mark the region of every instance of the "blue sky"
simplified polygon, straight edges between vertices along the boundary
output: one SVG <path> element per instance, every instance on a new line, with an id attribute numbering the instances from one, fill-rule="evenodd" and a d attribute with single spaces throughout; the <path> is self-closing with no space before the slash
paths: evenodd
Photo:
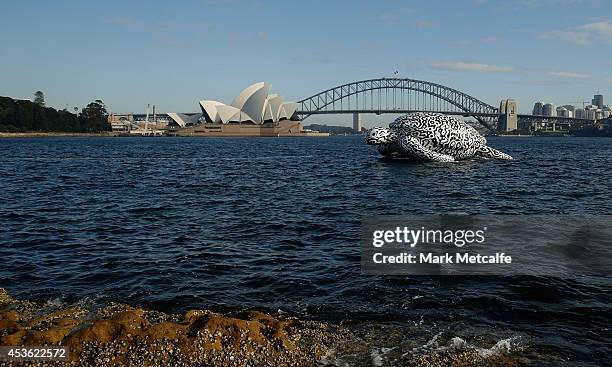
<path id="1" fill-rule="evenodd" d="M 149 1 L 51 1 L 16 1 L 3 3 L 0 29 L 5 37 L 0 52 L 0 95 L 31 99 L 33 92 L 40 89 L 45 92 L 48 105 L 60 108 L 82 106 L 94 99 L 102 99 L 113 112 L 142 112 L 148 103 L 156 104 L 159 111 L 197 111 L 199 99 L 213 99 L 228 102 L 246 85 L 260 81 L 271 82 L 273 91 L 291 100 L 298 100 L 333 86 L 352 81 L 392 75 L 397 70 L 400 76 L 433 81 L 461 90 L 495 106 L 503 98 L 516 98 L 521 112 L 529 112 L 536 100 L 560 104 L 589 100 L 596 91 L 606 95 L 606 104 L 612 101 L 612 18 L 608 17 L 611 2 L 604 0 L 563 0 L 351 1 L 249 1 L 235 0 Z"/>

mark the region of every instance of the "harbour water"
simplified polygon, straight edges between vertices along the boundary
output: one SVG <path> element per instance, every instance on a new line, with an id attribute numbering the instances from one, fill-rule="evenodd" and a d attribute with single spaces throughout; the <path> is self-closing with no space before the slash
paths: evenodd
<path id="1" fill-rule="evenodd" d="M 469 344 L 487 353 L 511 350 L 535 365 L 606 365 L 612 358 L 612 277 L 583 276 L 566 278 L 515 276 L 478 277 L 373 276 L 361 274 L 359 242 L 361 217 L 371 215 L 460 213 L 477 214 L 612 214 L 611 176 L 612 138 L 490 138 L 490 145 L 514 156 L 514 161 L 469 161 L 450 164 L 409 164 L 385 161 L 359 137 L 301 138 L 90 138 L 30 138 L 0 140 L 0 244 L 0 285 L 16 297 L 60 303 L 100 303 L 115 300 L 172 312 L 195 308 L 220 310 L 255 309 L 350 325 L 370 343 L 373 355 L 401 345 L 415 351 Z"/>

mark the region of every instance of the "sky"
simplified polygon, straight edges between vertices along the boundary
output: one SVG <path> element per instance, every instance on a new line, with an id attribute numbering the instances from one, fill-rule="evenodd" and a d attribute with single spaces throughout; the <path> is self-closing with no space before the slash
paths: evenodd
<path id="1" fill-rule="evenodd" d="M 261 81 L 272 83 L 272 92 L 281 94 L 286 100 L 299 100 L 335 86 L 354 81 L 395 75 L 439 83 L 462 91 L 496 107 L 503 98 L 516 98 L 521 113 L 529 113 L 535 101 L 551 102 L 557 105 L 587 101 L 596 93 L 604 94 L 606 104 L 612 104 L 612 17 L 609 11 L 612 0 L 545 0 L 367 1 L 313 0 L 307 1 L 219 0 L 155 1 L 22 1 L 4 2 L 0 30 L 4 36 L 0 53 L 0 95 L 32 100 L 34 91 L 43 90 L 48 106 L 59 108 L 83 107 L 92 100 L 102 99 L 113 113 L 144 112 L 148 103 L 155 104 L 159 112 L 194 112 L 199 110 L 198 101 L 206 98 L 229 103 L 247 85 Z M 324 120 L 349 125 L 350 116 L 335 116 Z M 363 117 L 367 121 L 386 117 Z"/>

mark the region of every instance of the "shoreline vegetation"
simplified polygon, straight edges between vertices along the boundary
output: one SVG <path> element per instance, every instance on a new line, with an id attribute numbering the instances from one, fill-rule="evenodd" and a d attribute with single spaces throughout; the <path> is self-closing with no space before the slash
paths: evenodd
<path id="1" fill-rule="evenodd" d="M 95 100 L 79 111 L 78 107 L 73 108 L 74 114 L 66 109 L 58 110 L 46 106 L 43 92 L 36 91 L 34 101 L 14 99 L 0 96 L 0 132 L 7 133 L 100 133 L 111 131 L 111 125 L 108 120 L 108 114 L 104 102 L 100 100 Z"/>
<path id="2" fill-rule="evenodd" d="M 101 132 L 91 133 L 81 132 L 83 133 L 75 132 L 0 132 L 0 138 L 23 138 L 46 137 L 115 137 L 119 135 L 111 132 Z"/>
<path id="3" fill-rule="evenodd" d="M 65 346 L 69 348 L 69 361 L 48 362 L 55 366 L 258 366 L 317 366 L 326 365 L 385 366 L 384 359 L 358 335 L 354 334 L 348 327 L 331 323 L 300 319 L 280 314 L 269 314 L 257 311 L 246 311 L 221 314 L 206 310 L 190 310 L 183 314 L 172 314 L 115 303 L 88 307 L 83 303 L 68 305 L 14 299 L 0 287 L 0 346 Z M 521 366 L 527 363 L 507 352 L 485 357 L 472 347 L 431 352 L 419 355 L 397 355 L 402 360 L 395 360 L 395 365 L 422 367 L 427 366 Z M 42 362 L 19 362 L 23 365 L 37 366 Z"/>

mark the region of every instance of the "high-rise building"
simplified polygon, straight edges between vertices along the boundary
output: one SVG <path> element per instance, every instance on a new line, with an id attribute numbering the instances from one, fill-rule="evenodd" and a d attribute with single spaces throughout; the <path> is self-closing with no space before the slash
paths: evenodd
<path id="1" fill-rule="evenodd" d="M 594 109 L 589 109 L 585 111 L 586 114 L 586 118 L 590 120 L 595 120 L 596 118 L 596 110 Z"/>
<path id="2" fill-rule="evenodd" d="M 566 108 L 561 106 L 556 108 L 556 115 L 559 117 L 570 117 L 570 111 Z"/>
<path id="3" fill-rule="evenodd" d="M 577 108 L 575 112 L 575 117 L 581 119 L 587 118 L 586 117 L 585 110 L 581 108 Z"/>
<path id="4" fill-rule="evenodd" d="M 570 111 L 573 112 L 574 112 L 576 108 L 575 107 L 575 106 L 567 104 L 565 105 L 562 106 Z"/>
<path id="5" fill-rule="evenodd" d="M 556 110 L 555 105 L 554 105 L 550 103 L 546 103 L 548 104 L 544 104 L 542 114 L 544 116 L 556 116 Z"/>
<path id="6" fill-rule="evenodd" d="M 543 115 L 543 103 L 539 101 L 535 103 L 533 109 L 533 115 L 539 116 Z"/>
<path id="7" fill-rule="evenodd" d="M 603 109 L 604 106 L 603 95 L 594 95 L 594 97 L 591 103 L 601 109 Z"/>
<path id="8" fill-rule="evenodd" d="M 575 113 L 576 109 L 575 106 L 567 104 L 562 106 L 563 107 L 568 111 L 568 117 L 573 118 L 575 117 Z"/>

